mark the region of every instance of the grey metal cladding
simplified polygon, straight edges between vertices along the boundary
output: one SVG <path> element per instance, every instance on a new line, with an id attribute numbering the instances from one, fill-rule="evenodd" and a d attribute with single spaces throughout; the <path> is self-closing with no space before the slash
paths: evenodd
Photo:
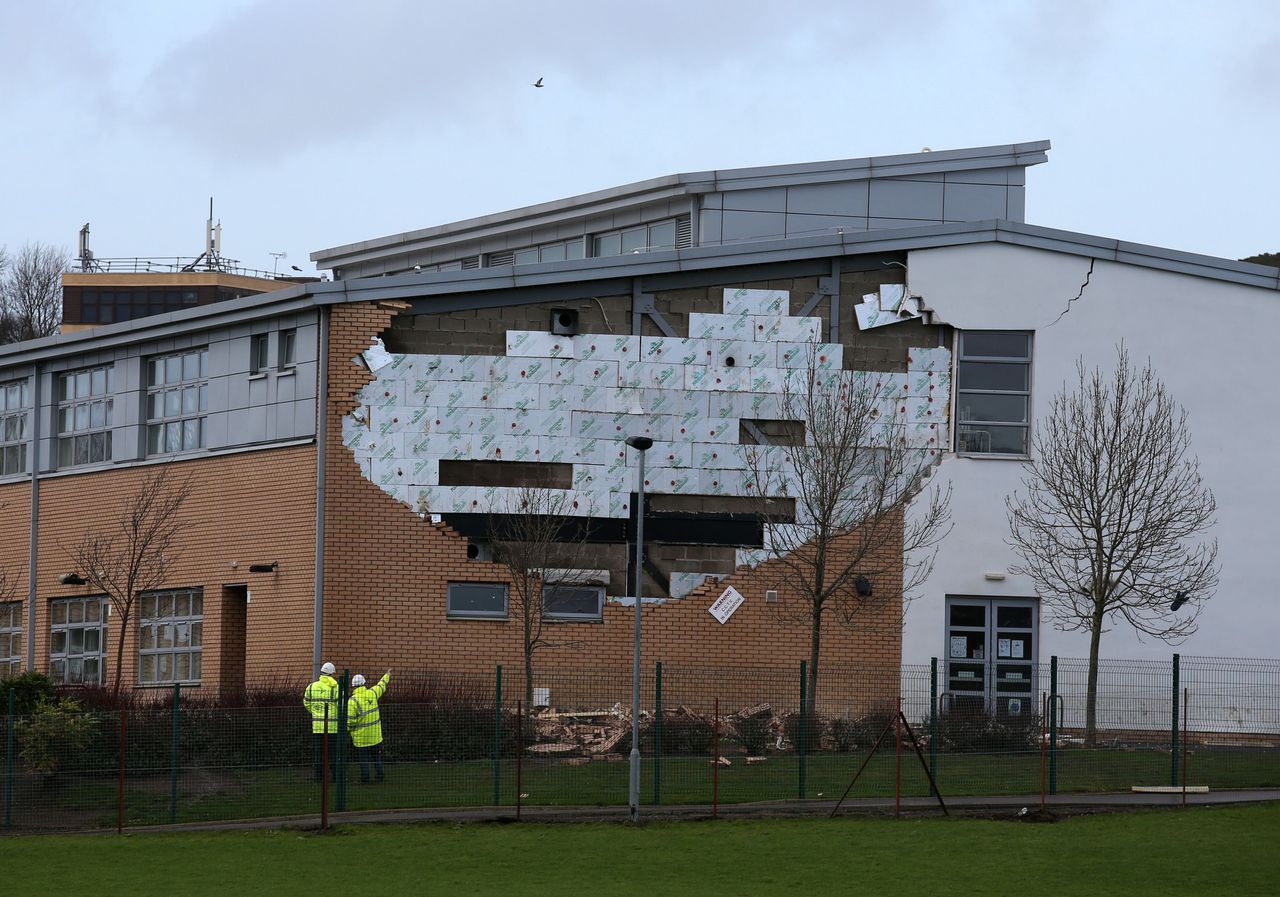
<path id="1" fill-rule="evenodd" d="M 1009 187 L 1005 186 L 957 183 L 947 183 L 944 187 L 944 217 L 946 221 L 961 220 L 985 220 L 995 218 L 1003 218 L 1007 216 L 1007 199 Z"/>
<path id="2" fill-rule="evenodd" d="M 942 221 L 943 211 L 944 185 L 940 182 L 929 182 L 910 180 L 885 179 L 870 181 L 869 217 L 892 219 L 908 218 L 924 221 Z"/>
<path id="3" fill-rule="evenodd" d="M 723 195 L 723 209 L 727 211 L 732 210 L 739 210 L 761 212 L 783 212 L 787 210 L 787 189 L 780 187 L 775 188 L 746 190 L 729 192 Z"/>
<path id="4" fill-rule="evenodd" d="M 869 189 L 868 181 L 850 181 L 830 184 L 792 186 L 787 188 L 787 203 L 786 208 L 789 213 L 867 217 Z"/>
<path id="5" fill-rule="evenodd" d="M 743 210 L 725 210 L 723 214 L 722 233 L 722 241 L 726 243 L 784 237 L 786 229 L 786 217 L 784 212 L 762 212 Z"/>

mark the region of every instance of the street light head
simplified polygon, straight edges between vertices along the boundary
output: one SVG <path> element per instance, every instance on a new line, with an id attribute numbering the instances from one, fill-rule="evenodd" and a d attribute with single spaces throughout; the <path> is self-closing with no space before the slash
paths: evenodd
<path id="1" fill-rule="evenodd" d="M 639 451 L 644 452 L 653 446 L 653 439 L 645 436 L 633 436 L 626 439 L 626 444 Z"/>

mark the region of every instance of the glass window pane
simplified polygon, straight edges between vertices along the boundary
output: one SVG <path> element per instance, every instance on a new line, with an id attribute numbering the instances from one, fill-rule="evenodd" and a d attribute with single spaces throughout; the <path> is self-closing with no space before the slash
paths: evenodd
<path id="1" fill-rule="evenodd" d="M 165 392 L 165 417 L 170 418 L 179 416 L 181 413 L 181 390 L 177 389 L 172 389 Z"/>
<path id="2" fill-rule="evenodd" d="M 965 605 L 953 604 L 950 608 L 950 626 L 984 627 L 986 619 L 985 614 L 986 607 L 979 605 Z"/>
<path id="3" fill-rule="evenodd" d="M 66 647 L 67 635 L 66 630 L 58 630 L 51 633 L 51 653 L 63 656 L 66 652 Z"/>
<path id="4" fill-rule="evenodd" d="M 71 387 L 72 381 L 72 375 L 66 374 L 58 375 L 57 382 L 57 393 L 59 401 L 65 401 L 73 397 L 74 393 Z"/>
<path id="5" fill-rule="evenodd" d="M 53 660 L 50 664 L 50 674 L 51 678 L 58 682 L 66 682 L 65 669 L 65 663 L 61 660 Z"/>
<path id="6" fill-rule="evenodd" d="M 68 644 L 67 649 L 69 654 L 84 654 L 84 634 L 85 630 L 78 628 L 68 630 Z"/>
<path id="7" fill-rule="evenodd" d="M 7 386 L 5 391 L 6 395 L 5 406 L 7 410 L 15 410 L 21 407 L 20 396 L 20 389 L 18 384 L 12 384 Z"/>
<path id="8" fill-rule="evenodd" d="M 197 681 L 201 679 L 201 673 L 202 659 L 201 654 L 197 653 L 192 655 L 191 660 L 191 679 Z"/>
<path id="9" fill-rule="evenodd" d="M 595 238 L 593 255 L 597 257 L 613 256 L 621 253 L 621 234 L 616 233 L 599 236 Z"/>
<path id="10" fill-rule="evenodd" d="M 99 429 L 106 426 L 106 407 L 104 402 L 100 401 L 96 401 L 90 404 L 90 427 Z"/>
<path id="11" fill-rule="evenodd" d="M 140 648 L 145 649 L 150 649 L 156 646 L 155 626 L 151 625 L 145 625 L 140 628 Z"/>
<path id="12" fill-rule="evenodd" d="M 958 367 L 958 389 L 963 390 L 971 389 L 992 390 L 1025 391 L 1028 389 L 1028 365 L 1020 364 L 969 362 L 959 362 Z"/>
<path id="13" fill-rule="evenodd" d="M 207 384 L 201 384 L 199 388 L 199 399 L 198 403 L 200 412 L 206 412 L 208 407 L 207 398 L 207 393 L 208 389 Z"/>
<path id="14" fill-rule="evenodd" d="M 200 438 L 200 419 L 188 419 L 183 421 L 183 450 L 189 450 L 199 448 L 201 443 Z"/>
<path id="15" fill-rule="evenodd" d="M 174 625 L 174 646 L 184 648 L 190 646 L 190 624 L 186 623 L 179 623 Z"/>
<path id="16" fill-rule="evenodd" d="M 676 244 L 676 225 L 674 221 L 668 221 L 649 226 L 648 243 L 650 249 L 674 249 Z"/>
<path id="17" fill-rule="evenodd" d="M 66 664 L 66 673 L 67 681 L 75 683 L 83 681 L 83 662 L 81 658 L 69 658 Z"/>
<path id="18" fill-rule="evenodd" d="M 156 671 L 157 681 L 166 682 L 172 681 L 172 655 L 166 654 L 156 655 Z"/>
<path id="19" fill-rule="evenodd" d="M 180 654 L 175 657 L 176 664 L 175 669 L 175 679 L 178 681 L 183 681 L 190 678 L 190 668 L 189 655 L 185 654 Z"/>
<path id="20" fill-rule="evenodd" d="M 1027 421 L 1028 396 L 1024 396 L 965 393 L 961 392 L 957 398 L 957 412 L 959 421 L 983 421 L 1016 422 L 1022 423 Z"/>
<path id="21" fill-rule="evenodd" d="M 583 241 L 580 239 L 575 239 L 566 243 L 566 259 L 573 260 L 582 259 L 584 254 L 583 249 Z"/>
<path id="22" fill-rule="evenodd" d="M 69 622 L 74 623 L 79 623 L 84 621 L 84 602 L 76 601 L 68 604 L 68 614 Z"/>
<path id="23" fill-rule="evenodd" d="M 195 622 L 191 624 L 190 634 L 191 644 L 194 648 L 202 646 L 202 622 Z"/>
<path id="24" fill-rule="evenodd" d="M 163 393 L 157 392 L 149 393 L 147 415 L 149 420 L 160 419 L 163 415 Z"/>
<path id="25" fill-rule="evenodd" d="M 1032 609 L 1028 607 L 1016 607 L 998 606 L 997 611 L 997 626 L 1001 628 L 1007 627 L 1028 628 L 1032 627 Z"/>
<path id="26" fill-rule="evenodd" d="M 1026 427 L 962 424 L 957 428 L 957 452 L 1026 454 Z"/>
<path id="27" fill-rule="evenodd" d="M 75 398 L 82 398 L 87 397 L 90 393 L 90 372 L 78 372 L 75 376 Z"/>
<path id="28" fill-rule="evenodd" d="M 162 648 L 169 648 L 173 647 L 174 629 L 173 624 L 161 624 L 156 627 L 157 633 L 157 647 Z"/>
<path id="29" fill-rule="evenodd" d="M 504 586 L 491 584 L 472 584 L 454 583 L 449 585 L 448 596 L 448 611 L 463 614 L 503 615 L 506 611 L 506 591 Z"/>
<path id="30" fill-rule="evenodd" d="M 74 405 L 75 411 L 74 431 L 79 432 L 89 429 L 91 412 L 89 403 Z"/>
<path id="31" fill-rule="evenodd" d="M 181 423 L 170 423 L 165 425 L 165 447 L 164 451 L 171 453 L 181 451 L 181 442 L 182 436 Z"/>
<path id="32" fill-rule="evenodd" d="M 89 463 L 89 441 L 87 436 L 78 436 L 74 438 L 74 464 L 84 464 Z"/>
<path id="33" fill-rule="evenodd" d="M 171 384 L 179 382 L 181 378 L 182 361 L 180 356 L 169 356 L 163 359 L 165 368 L 164 379 L 165 384 Z"/>
<path id="34" fill-rule="evenodd" d="M 540 247 L 540 258 L 541 262 L 560 261 L 565 260 L 565 245 L 561 243 Z"/>
<path id="35" fill-rule="evenodd" d="M 183 592 L 175 595 L 174 602 L 174 611 L 176 616 L 183 617 L 190 615 L 190 594 Z"/>
<path id="36" fill-rule="evenodd" d="M 12 633 L 11 646 L 12 655 L 16 657 L 22 654 L 22 642 L 23 636 L 21 632 Z"/>
<path id="37" fill-rule="evenodd" d="M 145 655 L 141 657 L 140 681 L 149 683 L 156 681 L 155 678 L 156 659 L 154 655 Z"/>
<path id="38" fill-rule="evenodd" d="M 163 444 L 164 424 L 155 424 L 148 427 L 148 454 L 157 454 L 163 451 Z"/>
<path id="39" fill-rule="evenodd" d="M 197 413 L 199 409 L 199 387 L 187 387 L 182 390 L 182 412 L 184 415 Z"/>
<path id="40" fill-rule="evenodd" d="M 198 374 L 200 378 L 207 378 L 207 363 L 208 349 L 203 349 L 198 352 Z"/>
<path id="41" fill-rule="evenodd" d="M 55 602 L 52 607 L 52 621 L 56 624 L 65 623 L 67 619 L 67 602 Z"/>
<path id="42" fill-rule="evenodd" d="M 97 369 L 91 372 L 91 395 L 103 395 L 106 391 L 106 369 Z"/>
<path id="43" fill-rule="evenodd" d="M 100 661 L 96 658 L 85 658 L 82 663 L 82 673 L 84 682 L 92 684 L 100 681 Z"/>
<path id="44" fill-rule="evenodd" d="M 514 264 L 519 265 L 537 263 L 539 258 L 539 252 L 537 248 L 518 250 L 514 255 Z"/>
<path id="45" fill-rule="evenodd" d="M 961 354 L 966 357 L 974 356 L 1017 358 L 1029 358 L 1030 339 L 1027 333 L 967 331 L 961 335 Z"/>
<path id="46" fill-rule="evenodd" d="M 84 629 L 84 653 L 93 654 L 99 653 L 100 649 L 99 641 L 100 633 L 100 629 L 95 628 Z"/>
<path id="47" fill-rule="evenodd" d="M 159 617 L 166 618 L 172 617 L 174 610 L 172 594 L 165 593 L 158 596 L 157 607 L 157 614 Z"/>
<path id="48" fill-rule="evenodd" d="M 191 352 L 182 356 L 183 364 L 183 380 L 195 380 L 199 378 L 200 374 L 200 352 Z"/>
<path id="49" fill-rule="evenodd" d="M 160 361 L 153 358 L 148 361 L 148 385 L 153 386 L 158 385 L 162 382 L 163 368 Z"/>
<path id="50" fill-rule="evenodd" d="M 642 251 L 647 248 L 647 229 L 642 227 L 624 231 L 621 235 L 621 250 L 623 254 L 639 250 Z"/>
<path id="51" fill-rule="evenodd" d="M 203 609 L 203 603 L 202 592 L 198 591 L 192 592 L 191 601 L 191 613 L 196 616 L 202 615 Z"/>
<path id="52" fill-rule="evenodd" d="M 86 622 L 96 622 L 100 621 L 102 613 L 102 604 L 98 601 L 94 600 L 85 603 L 85 612 L 84 616 Z"/>

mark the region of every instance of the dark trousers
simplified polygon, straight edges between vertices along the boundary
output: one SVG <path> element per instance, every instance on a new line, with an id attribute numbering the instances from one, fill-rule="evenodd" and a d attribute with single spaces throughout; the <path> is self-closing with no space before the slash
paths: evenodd
<path id="1" fill-rule="evenodd" d="M 329 779 L 333 782 L 336 759 L 333 752 L 333 743 L 328 733 L 313 733 L 314 755 L 314 773 L 313 778 L 315 782 L 321 782 L 323 778 L 323 761 L 326 742 L 329 742 Z"/>
<path id="2" fill-rule="evenodd" d="M 357 747 L 355 750 L 360 766 L 362 784 L 368 784 L 370 780 L 370 766 L 372 765 L 376 771 L 376 780 L 381 783 L 384 779 L 384 772 L 381 754 L 381 743 L 366 747 Z"/>

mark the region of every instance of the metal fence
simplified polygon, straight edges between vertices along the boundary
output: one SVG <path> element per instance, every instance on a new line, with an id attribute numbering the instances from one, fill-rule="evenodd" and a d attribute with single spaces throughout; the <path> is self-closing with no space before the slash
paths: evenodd
<path id="1" fill-rule="evenodd" d="M 656 664 L 646 669 L 642 685 L 642 797 L 647 805 L 694 805 L 839 797 L 863 764 L 852 797 L 927 796 L 931 788 L 908 733 L 913 734 L 943 796 L 1107 791 L 1187 783 L 1213 788 L 1280 787 L 1280 661 L 1175 657 L 1168 662 L 1106 661 L 1099 665 L 1096 733 L 1086 732 L 1087 662 L 1056 658 L 1039 668 L 1023 712 L 1013 716 L 948 706 L 940 664 L 888 668 L 823 666 L 811 696 L 803 663 L 791 668 L 710 668 Z M 623 806 L 627 803 L 631 681 L 628 667 L 566 672 L 540 663 L 532 689 L 508 668 L 488 676 L 424 673 L 394 681 L 381 706 L 385 782 L 373 767 L 363 770 L 344 729 L 326 740 L 315 737 L 300 698 L 290 706 L 227 708 L 204 706 L 176 689 L 164 699 L 109 713 L 50 708 L 3 716 L 3 824 L 8 831 L 105 829 L 162 824 L 324 814 L 330 810 L 489 806 L 506 814 L 526 805 Z M 893 725 L 900 706 L 906 725 Z"/>

